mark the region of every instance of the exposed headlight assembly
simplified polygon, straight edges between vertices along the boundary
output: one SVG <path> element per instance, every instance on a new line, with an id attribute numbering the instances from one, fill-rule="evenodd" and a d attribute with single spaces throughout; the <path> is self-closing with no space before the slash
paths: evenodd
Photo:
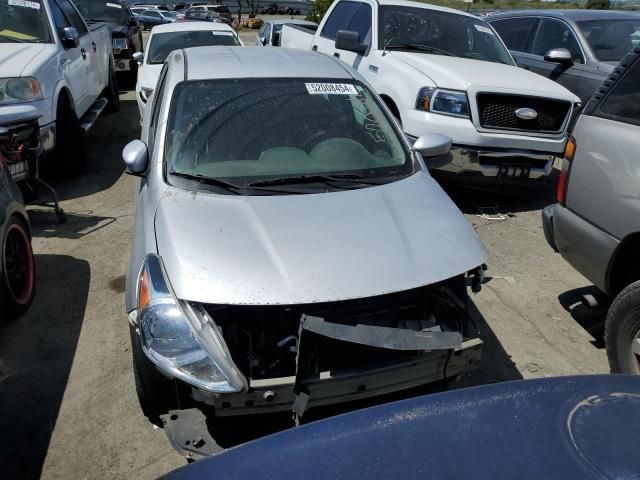
<path id="1" fill-rule="evenodd" d="M 218 393 L 238 392 L 247 388 L 247 382 L 233 362 L 218 328 L 201 305 L 177 300 L 167 279 L 161 259 L 158 255 L 150 254 L 145 258 L 138 282 L 138 313 L 137 320 L 142 342 L 143 349 L 148 358 L 163 371 L 196 387 L 209 392 Z"/>
<path id="2" fill-rule="evenodd" d="M 0 104 L 9 104 L 35 101 L 43 98 L 42 93 L 41 86 L 38 80 L 33 77 L 19 77 L 15 78 L 0 78 Z"/>
<path id="3" fill-rule="evenodd" d="M 431 87 L 424 87 L 419 91 L 416 101 L 416 109 L 436 113 L 460 117 L 469 118 L 469 106 L 466 92 L 449 90 L 438 89 Z"/>

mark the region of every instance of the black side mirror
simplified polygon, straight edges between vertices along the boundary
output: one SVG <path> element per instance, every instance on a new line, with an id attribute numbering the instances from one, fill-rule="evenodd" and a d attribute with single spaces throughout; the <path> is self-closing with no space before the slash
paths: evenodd
<path id="1" fill-rule="evenodd" d="M 339 30 L 336 37 L 335 44 L 335 48 L 341 50 L 351 51 L 360 54 L 366 53 L 368 46 L 360 42 L 360 36 L 358 32 L 354 31 L 343 30 Z"/>
<path id="2" fill-rule="evenodd" d="M 64 48 L 75 48 L 79 46 L 79 33 L 75 27 L 64 27 L 61 33 L 61 42 Z"/>
<path id="3" fill-rule="evenodd" d="M 275 46 L 279 46 L 280 44 L 280 32 L 276 32 L 273 34 L 272 45 Z"/>

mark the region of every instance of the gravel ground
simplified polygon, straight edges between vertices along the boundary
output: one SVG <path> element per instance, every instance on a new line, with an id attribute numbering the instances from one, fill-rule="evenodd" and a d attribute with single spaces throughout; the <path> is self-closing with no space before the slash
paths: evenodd
<path id="1" fill-rule="evenodd" d="M 171 448 L 163 431 L 155 428 L 142 415 L 134 391 L 128 329 L 123 306 L 124 273 L 129 251 L 136 179 L 125 174 L 119 152 L 126 143 L 139 135 L 138 113 L 131 84 L 124 87 L 121 113 L 101 117 L 87 138 L 90 153 L 86 172 L 76 178 L 55 183 L 70 221 L 60 226 L 52 212 L 35 206 L 30 209 L 38 274 L 37 297 L 30 311 L 21 320 L 0 326 L 0 479 L 153 478 L 186 462 Z M 481 293 L 473 297 L 485 346 L 484 359 L 480 369 L 461 378 L 458 387 L 521 378 L 608 372 L 602 341 L 603 310 L 589 311 L 580 305 L 580 294 L 593 292 L 593 287 L 547 247 L 541 227 L 540 208 L 553 201 L 553 177 L 548 184 L 522 201 L 508 197 L 447 187 L 448 192 L 475 226 L 490 253 L 488 280 Z M 283 416 L 240 420 L 225 431 L 224 446 L 291 425 Z M 495 206 L 505 220 L 493 221 L 478 217 L 478 207 Z M 247 43 L 251 43 L 256 31 L 242 32 Z"/>

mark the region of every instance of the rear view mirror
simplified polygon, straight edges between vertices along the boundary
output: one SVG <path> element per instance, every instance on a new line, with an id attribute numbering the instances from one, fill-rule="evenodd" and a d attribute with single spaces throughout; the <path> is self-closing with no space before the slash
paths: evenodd
<path id="1" fill-rule="evenodd" d="M 143 59 L 143 55 L 144 56 L 142 52 L 134 52 L 132 56 L 133 60 L 139 63 L 142 63 Z"/>
<path id="2" fill-rule="evenodd" d="M 570 52 L 565 48 L 559 48 L 555 49 L 550 49 L 544 56 L 544 61 L 562 64 L 568 64 L 572 63 L 572 56 Z"/>
<path id="3" fill-rule="evenodd" d="M 137 176 L 143 176 L 147 168 L 148 162 L 148 150 L 146 144 L 140 140 L 133 140 L 125 146 L 122 152 L 122 157 L 128 172 Z"/>
<path id="4" fill-rule="evenodd" d="M 78 47 L 79 43 L 79 33 L 75 27 L 66 27 L 62 29 L 61 38 L 61 42 L 65 48 L 69 49 L 70 48 L 74 48 Z"/>
<path id="5" fill-rule="evenodd" d="M 335 48 L 339 50 L 343 50 L 350 51 L 357 53 L 362 54 L 366 53 L 367 49 L 367 45 L 361 43 L 359 33 L 355 31 L 343 30 L 339 30 L 336 37 L 335 44 Z"/>
<path id="6" fill-rule="evenodd" d="M 415 142 L 412 147 L 412 150 L 420 153 L 424 157 L 435 157 L 447 154 L 451 147 L 452 142 L 451 138 L 443 135 L 432 133 L 427 133 L 420 136 Z"/>

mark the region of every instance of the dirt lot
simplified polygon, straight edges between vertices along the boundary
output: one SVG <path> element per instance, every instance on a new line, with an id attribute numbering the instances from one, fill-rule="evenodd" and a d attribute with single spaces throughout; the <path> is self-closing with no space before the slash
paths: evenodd
<path id="1" fill-rule="evenodd" d="M 0 326 L 0 479 L 48 477 L 54 479 L 99 478 L 153 478 L 186 462 L 173 451 L 162 429 L 154 429 L 141 412 L 134 392 L 128 330 L 123 304 L 124 271 L 128 256 L 136 178 L 124 174 L 120 152 L 125 143 L 139 135 L 138 114 L 133 91 L 122 91 L 122 112 L 102 117 L 88 136 L 89 156 L 86 172 L 76 178 L 55 183 L 70 221 L 58 225 L 54 213 L 36 207 L 30 209 L 38 274 L 37 297 L 30 311 L 21 320 Z M 608 372 L 602 341 L 603 311 L 588 311 L 579 304 L 579 294 L 592 291 L 592 286 L 546 246 L 541 227 L 540 208 L 553 201 L 553 185 L 547 185 L 525 200 L 448 188 L 449 192 L 478 231 L 490 253 L 488 273 L 492 278 L 474 299 L 486 350 L 481 368 L 458 382 L 463 386 L 523 378 Z M 259 434 L 291 426 L 287 416 L 243 420 L 221 435 L 221 443 L 227 446 Z M 477 207 L 495 206 L 505 217 L 501 222 L 479 218 Z M 254 31 L 244 36 L 248 44 Z"/>

